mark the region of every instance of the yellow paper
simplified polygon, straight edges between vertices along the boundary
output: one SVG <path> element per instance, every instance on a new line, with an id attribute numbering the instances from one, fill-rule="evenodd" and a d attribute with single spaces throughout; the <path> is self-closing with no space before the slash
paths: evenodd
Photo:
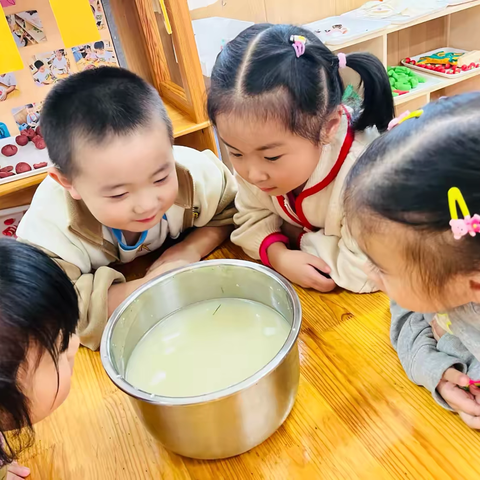
<path id="1" fill-rule="evenodd" d="M 24 68 L 23 62 L 4 14 L 0 7 L 0 74 L 21 70 Z"/>
<path id="2" fill-rule="evenodd" d="M 97 28 L 94 16 L 88 0 L 50 0 L 50 4 L 55 16 L 59 30 L 66 48 L 70 48 L 76 46 L 101 40 L 100 34 Z"/>

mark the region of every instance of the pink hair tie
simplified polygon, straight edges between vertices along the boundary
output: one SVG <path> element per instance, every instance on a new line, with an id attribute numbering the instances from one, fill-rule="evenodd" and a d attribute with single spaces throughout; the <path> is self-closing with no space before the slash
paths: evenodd
<path id="1" fill-rule="evenodd" d="M 338 57 L 339 65 L 338 69 L 342 69 L 347 67 L 347 61 L 346 54 L 342 53 L 340 53 L 336 56 Z"/>
<path id="2" fill-rule="evenodd" d="M 297 59 L 305 53 L 305 47 L 307 40 L 304 36 L 298 35 L 292 35 L 290 38 L 290 42 L 292 42 L 294 50 L 295 50 L 296 55 Z"/>

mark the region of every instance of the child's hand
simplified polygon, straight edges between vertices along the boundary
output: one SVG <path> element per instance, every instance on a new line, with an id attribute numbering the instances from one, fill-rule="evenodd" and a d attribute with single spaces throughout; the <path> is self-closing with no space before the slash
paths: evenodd
<path id="1" fill-rule="evenodd" d="M 20 466 L 17 462 L 13 462 L 7 466 L 7 473 L 6 480 L 20 480 L 25 478 L 29 476 L 30 474 L 30 470 L 28 467 Z"/>
<path id="2" fill-rule="evenodd" d="M 477 397 L 473 394 L 464 390 L 459 387 L 465 387 L 469 385 L 469 377 L 454 368 L 448 368 L 444 374 L 436 389 L 443 398 L 459 415 L 468 426 L 474 429 L 480 429 L 480 403 L 477 403 Z M 480 393 L 480 389 L 476 390 Z"/>
<path id="3" fill-rule="evenodd" d="M 176 266 L 165 270 L 166 271 L 185 265 L 197 262 L 201 260 L 201 258 L 198 252 L 195 248 L 191 248 L 183 242 L 181 242 L 166 250 L 152 265 L 146 274 L 150 274 L 154 271 L 167 264 L 176 264 Z"/>
<path id="4" fill-rule="evenodd" d="M 324 261 L 317 257 L 301 251 L 295 251 L 286 249 L 283 244 L 273 244 L 268 251 L 269 259 L 273 268 L 292 282 L 304 288 L 311 288 L 321 292 L 331 292 L 336 286 L 335 282 L 331 279 L 324 277 L 318 270 L 327 274 L 330 274 L 330 269 Z"/>
<path id="5" fill-rule="evenodd" d="M 154 268 L 150 268 L 147 273 L 146 278 L 150 280 L 159 276 L 169 271 L 191 264 L 192 263 L 185 260 L 178 260 L 169 262 L 165 262 L 159 265 Z"/>

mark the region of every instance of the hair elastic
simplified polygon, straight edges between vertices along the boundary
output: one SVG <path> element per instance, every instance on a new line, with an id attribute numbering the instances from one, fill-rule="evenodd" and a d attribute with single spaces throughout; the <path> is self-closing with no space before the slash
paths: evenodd
<path id="1" fill-rule="evenodd" d="M 346 54 L 342 53 L 340 53 L 337 55 L 339 63 L 338 68 L 341 69 L 346 68 L 347 66 L 347 59 Z"/>
<path id="2" fill-rule="evenodd" d="M 395 127 L 399 125 L 405 121 L 410 119 L 412 118 L 416 118 L 420 117 L 423 113 L 422 109 L 411 112 L 407 110 L 408 111 L 406 111 L 398 117 L 395 118 L 390 121 L 387 128 L 388 131 L 392 130 Z"/>
<path id="3" fill-rule="evenodd" d="M 304 36 L 298 35 L 291 35 L 290 40 L 291 43 L 295 51 L 297 59 L 305 53 L 305 47 L 307 40 Z"/>
<path id="4" fill-rule="evenodd" d="M 470 213 L 463 196 L 460 190 L 456 187 L 451 187 L 448 192 L 448 200 L 451 219 L 449 223 L 455 239 L 458 240 L 469 233 L 473 237 L 480 232 L 480 215 L 476 214 L 470 217 Z M 458 205 L 464 218 L 459 220 L 457 205 Z"/>

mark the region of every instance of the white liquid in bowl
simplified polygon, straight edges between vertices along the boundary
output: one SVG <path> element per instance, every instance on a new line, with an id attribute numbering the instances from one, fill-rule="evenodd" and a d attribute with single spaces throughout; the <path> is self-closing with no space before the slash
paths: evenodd
<path id="1" fill-rule="evenodd" d="M 274 358 L 284 344 L 290 332 L 290 324 L 276 311 L 260 303 L 234 298 L 223 299 L 202 302 L 182 309 L 165 318 L 154 327 L 142 338 L 133 351 L 127 365 L 126 380 L 131 384 L 144 391 L 164 396 L 179 397 L 195 396 L 217 391 L 238 383 L 253 375 Z"/>

